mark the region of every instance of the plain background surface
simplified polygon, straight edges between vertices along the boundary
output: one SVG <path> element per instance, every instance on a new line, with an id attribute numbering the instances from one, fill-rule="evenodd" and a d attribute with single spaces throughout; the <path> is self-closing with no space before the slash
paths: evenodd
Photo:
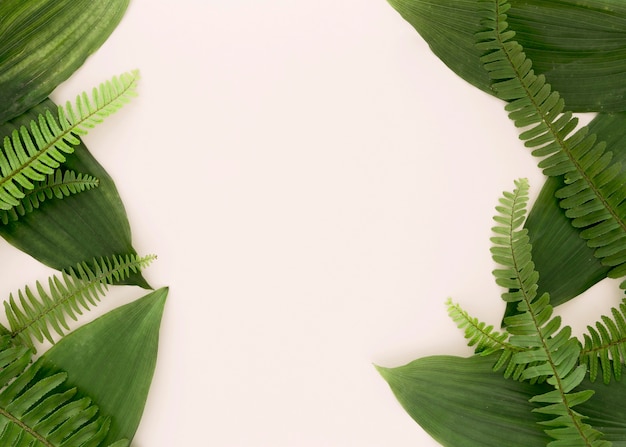
<path id="1" fill-rule="evenodd" d="M 171 286 L 162 328 L 158 365 L 144 418 L 133 444 L 137 447 L 437 446 L 405 413 L 372 365 L 397 366 L 430 354 L 470 355 L 461 334 L 446 315 L 444 301 L 450 296 L 479 318 L 497 324 L 504 307 L 491 276 L 492 264 L 489 251 L 493 209 L 502 190 L 512 190 L 514 178 L 529 177 L 534 197 L 544 181 L 498 101 L 457 79 L 429 50 L 422 38 L 383 0 L 295 2 L 291 0 L 133 0 L 125 18 L 108 42 L 52 97 L 62 101 L 115 75 L 138 67 L 141 71 L 140 96 L 85 138 L 88 146 L 116 181 L 127 208 L 138 253 L 157 253 L 160 259 L 144 273 L 154 287 Z M 13 260 L 1 292 L 5 295 L 26 283 L 45 278 L 49 271 L 4 243 L 0 248 Z M 592 309 L 578 299 L 563 308 L 576 333 L 619 300 L 619 292 L 605 284 Z M 92 316 L 142 295 L 141 289 L 116 288 Z"/>

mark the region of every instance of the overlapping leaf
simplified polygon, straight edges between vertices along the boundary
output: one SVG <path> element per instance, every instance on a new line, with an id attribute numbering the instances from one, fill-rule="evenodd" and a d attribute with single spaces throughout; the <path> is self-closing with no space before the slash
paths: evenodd
<path id="1" fill-rule="evenodd" d="M 62 82 L 81 66 L 87 57 L 100 47 L 118 25 L 128 6 L 129 0 L 58 0 L 52 1 L 30 0 L 3 0 L 0 4 L 0 102 L 0 124 L 16 117 L 42 101 Z"/>
<path id="2" fill-rule="evenodd" d="M 99 183 L 97 188 L 59 200 L 49 200 L 42 202 L 38 208 L 14 221 L 0 226 L 0 235 L 12 244 L 47 265 L 60 270 L 86 260 L 114 255 L 137 254 L 132 245 L 131 232 L 125 209 L 112 178 L 91 154 L 81 141 L 68 156 L 63 166 L 74 171 L 96 177 Z M 5 134 L 29 122 L 49 110 L 57 110 L 57 106 L 51 101 L 47 100 L 12 122 L 0 126 L 0 133 Z M 148 285 L 141 274 L 133 274 L 124 282 L 147 287 Z"/>
<path id="3" fill-rule="evenodd" d="M 419 425 L 444 447 L 545 447 L 550 440 L 539 423 L 546 420 L 546 416 L 534 411 L 539 405 L 529 401 L 536 393 L 549 392 L 551 388 L 548 384 L 534 384 L 505 379 L 491 368 L 498 357 L 494 354 L 490 356 L 475 356 L 468 358 L 445 356 L 426 357 L 397 368 L 378 368 L 404 409 Z M 626 407 L 622 404 L 626 398 L 626 381 L 615 382 L 607 386 L 598 381 L 593 383 L 585 379 L 581 384 L 581 389 L 594 391 L 593 398 L 579 405 L 578 410 L 587 416 L 586 422 L 602 431 L 606 440 L 613 443 L 613 447 L 626 447 Z"/>
<path id="4" fill-rule="evenodd" d="M 571 110 L 576 112 L 589 111 L 626 111 L 626 5 L 618 0 L 513 0 L 508 14 L 511 27 L 518 31 L 517 40 L 526 49 L 528 57 L 534 62 L 537 72 L 543 73 L 554 88 L 562 94 Z M 482 15 L 477 0 L 387 0 L 420 33 L 435 54 L 458 75 L 484 91 L 491 93 L 491 82 L 487 74 L 482 71 L 479 59 L 482 54 L 473 44 L 474 35 L 481 30 Z"/>
<path id="5" fill-rule="evenodd" d="M 66 387 L 67 373 L 56 370 L 43 371 L 41 360 L 31 365 L 32 352 L 27 348 L 13 345 L 10 336 L 4 334 L 0 339 L 0 445 L 16 447 L 93 447 L 104 446 L 103 442 L 108 434 L 111 420 L 100 413 L 99 408 L 93 404 L 90 398 L 83 396 L 74 388 Z M 130 443 L 126 440 L 115 441 L 114 447 L 126 447 Z"/>

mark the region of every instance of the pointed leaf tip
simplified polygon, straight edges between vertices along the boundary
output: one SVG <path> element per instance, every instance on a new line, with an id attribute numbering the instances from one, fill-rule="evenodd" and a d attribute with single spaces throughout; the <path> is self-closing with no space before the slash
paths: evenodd
<path id="1" fill-rule="evenodd" d="M 123 438 L 132 439 L 139 424 L 141 418 L 156 365 L 160 324 L 169 288 L 163 287 L 131 303 L 113 310 L 99 318 L 69 334 L 42 356 L 49 365 L 68 372 L 70 383 L 91 397 L 98 404 L 103 414 L 113 417 L 111 427 L 104 444 Z"/>

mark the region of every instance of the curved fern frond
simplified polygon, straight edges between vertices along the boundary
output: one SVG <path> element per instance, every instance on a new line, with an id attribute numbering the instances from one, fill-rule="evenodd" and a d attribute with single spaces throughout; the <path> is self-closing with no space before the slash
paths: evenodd
<path id="1" fill-rule="evenodd" d="M 42 343 L 44 339 L 55 343 L 50 331 L 51 327 L 59 336 L 63 336 L 69 329 L 66 319 L 66 315 L 76 321 L 78 315 L 96 305 L 100 298 L 108 288 L 108 283 L 117 282 L 144 268 L 154 260 L 155 256 L 138 257 L 134 255 L 95 259 L 91 264 L 84 262 L 79 264 L 58 276 L 53 276 L 49 278 L 47 291 L 38 281 L 34 290 L 28 287 L 17 292 L 17 301 L 11 293 L 8 301 L 3 302 L 9 323 L 11 337 L 19 339 L 23 343 L 34 350 L 34 339 Z"/>
<path id="2" fill-rule="evenodd" d="M 495 331 L 493 326 L 485 323 L 470 315 L 457 304 L 448 299 L 446 303 L 447 307 L 448 313 L 459 329 L 463 329 L 465 338 L 468 340 L 468 346 L 475 348 L 475 354 L 485 356 L 499 351 L 500 355 L 493 367 L 494 371 L 500 370 L 505 366 L 505 378 L 512 377 L 517 380 L 521 375 L 523 368 L 518 368 L 516 364 L 512 362 L 513 354 L 524 350 L 507 342 L 510 335 L 506 332 Z"/>
<path id="3" fill-rule="evenodd" d="M 65 155 L 73 152 L 73 146 L 79 143 L 78 136 L 85 134 L 98 123 L 118 109 L 136 95 L 136 87 L 139 72 L 135 71 L 114 78 L 93 89 L 91 100 L 86 93 L 77 96 L 74 106 L 69 102 L 63 107 L 58 107 L 56 115 L 49 111 L 40 115 L 37 120 L 32 120 L 29 126 L 22 126 L 3 139 L 3 147 L 0 151 L 0 209 L 7 210 L 20 205 L 19 199 L 24 197 L 24 190 L 34 189 L 33 181 L 42 181 L 65 161 Z"/>
<path id="4" fill-rule="evenodd" d="M 13 344 L 10 336 L 0 336 L 0 446 L 48 447 L 99 447 L 109 431 L 110 419 L 98 414 L 100 409 L 86 397 L 80 397 L 76 389 L 64 386 L 68 375 L 63 372 L 43 372 L 41 360 L 31 365 L 32 351 L 26 347 Z M 112 445 L 121 447 L 130 445 L 128 440 L 121 440 Z"/>
<path id="5" fill-rule="evenodd" d="M 33 181 L 33 189 L 29 190 L 21 189 L 25 196 L 18 200 L 20 204 L 8 210 L 0 210 L 0 221 L 4 224 L 14 221 L 38 208 L 41 202 L 49 199 L 56 198 L 60 199 L 75 194 L 97 187 L 100 184 L 98 179 L 90 175 L 78 173 L 69 170 L 64 172 L 57 170 L 52 174 L 48 175 L 44 181 Z"/>
<path id="6" fill-rule="evenodd" d="M 533 397 L 530 401 L 545 404 L 535 410 L 556 417 L 543 423 L 551 428 L 545 430 L 547 434 L 556 439 L 547 446 L 567 445 L 572 446 L 605 447 L 611 444 L 600 439 L 601 433 L 583 422 L 583 417 L 572 408 L 586 401 L 593 395 L 593 391 L 587 390 L 570 393 L 573 389 L 580 385 L 586 374 L 586 366 L 578 364 L 581 349 L 578 340 L 571 336 L 571 330 L 568 326 L 561 328 L 561 317 L 553 317 L 548 293 L 537 297 L 539 275 L 534 268 L 527 229 L 521 228 L 525 218 L 528 193 L 528 182 L 524 179 L 516 182 L 517 189 L 512 193 L 506 193 L 497 209 L 500 215 L 493 218 L 500 224 L 493 229 L 497 235 L 491 239 L 495 245 L 492 249 L 493 259 L 503 267 L 494 271 L 497 282 L 508 290 L 503 296 L 504 301 L 517 303 L 518 314 L 505 318 L 506 328 L 510 335 L 509 343 L 521 349 L 512 355 L 511 362 L 522 367 L 521 379 L 540 380 L 544 379 L 554 387 L 553 391 Z"/>
<path id="7" fill-rule="evenodd" d="M 596 322 L 596 327 L 587 326 L 589 333 L 583 335 L 584 339 L 584 345 L 581 354 L 581 363 L 585 364 L 589 371 L 590 380 L 595 381 L 601 369 L 604 383 L 609 384 L 612 376 L 617 380 L 621 380 L 622 366 L 626 360 L 626 301 L 623 301 L 618 308 L 611 308 L 612 318 L 606 316 L 602 316 L 600 321 Z"/>
<path id="8" fill-rule="evenodd" d="M 598 142 L 595 134 L 591 134 L 586 126 L 576 130 L 578 121 L 566 107 L 558 92 L 553 91 L 543 75 L 534 74 L 531 62 L 526 56 L 521 46 L 514 40 L 515 32 L 508 29 L 506 11 L 510 8 L 506 1 L 480 0 L 488 17 L 482 22 L 486 30 L 477 34 L 477 47 L 486 53 L 481 59 L 493 82 L 493 89 L 498 97 L 508 102 L 505 109 L 516 126 L 523 129 L 520 138 L 525 141 L 525 146 L 533 149 L 532 155 L 543 158 L 538 165 L 547 176 L 564 176 L 566 185 L 555 194 L 574 227 L 581 229 L 581 235 L 604 265 L 612 267 L 608 275 L 613 278 L 623 277 L 626 273 L 626 194 L 623 186 L 626 182 L 619 163 L 613 161 L 613 153 L 606 151 L 605 142 Z M 626 280 L 620 287 L 626 288 Z"/>

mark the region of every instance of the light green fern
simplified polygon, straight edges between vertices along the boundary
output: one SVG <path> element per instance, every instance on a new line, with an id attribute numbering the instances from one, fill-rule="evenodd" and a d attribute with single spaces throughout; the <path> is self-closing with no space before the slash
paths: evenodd
<path id="1" fill-rule="evenodd" d="M 130 100 L 136 93 L 136 85 L 139 77 L 138 72 L 134 71 L 114 78 L 93 89 L 91 98 L 85 93 L 78 96 L 74 104 L 68 103 L 63 107 L 59 107 L 55 115 L 50 111 L 40 115 L 37 120 L 32 120 L 29 126 L 22 126 L 3 139 L 3 147 L 0 151 L 0 209 L 9 210 L 20 205 L 20 199 L 25 197 L 25 190 L 34 190 L 36 181 L 45 181 L 47 175 L 51 175 L 65 160 L 65 155 L 73 152 L 73 145 L 80 143 L 78 138 Z"/>
<path id="2" fill-rule="evenodd" d="M 91 263 L 83 262 L 57 276 L 49 277 L 47 290 L 38 281 L 34 290 L 29 287 L 17 292 L 17 299 L 11 294 L 8 301 L 3 302 L 9 323 L 11 337 L 16 338 L 26 345 L 34 349 L 34 340 L 41 342 L 45 339 L 54 343 L 51 329 L 61 337 L 69 328 L 66 317 L 76 320 L 83 310 L 89 310 L 91 306 L 95 306 L 108 287 L 108 283 L 118 282 L 149 265 L 155 258 L 155 256 L 140 257 L 133 255 L 116 256 L 95 260 Z"/>
<path id="3" fill-rule="evenodd" d="M 55 198 L 59 199 L 91 189 L 96 188 L 99 184 L 99 180 L 91 175 L 77 173 L 70 170 L 64 172 L 58 168 L 54 173 L 47 176 L 44 181 L 33 181 L 33 189 L 28 190 L 23 188 L 24 197 L 21 198 L 18 205 L 8 210 L 0 210 L 0 221 L 4 224 L 14 221 L 38 208 L 43 201 Z"/>

